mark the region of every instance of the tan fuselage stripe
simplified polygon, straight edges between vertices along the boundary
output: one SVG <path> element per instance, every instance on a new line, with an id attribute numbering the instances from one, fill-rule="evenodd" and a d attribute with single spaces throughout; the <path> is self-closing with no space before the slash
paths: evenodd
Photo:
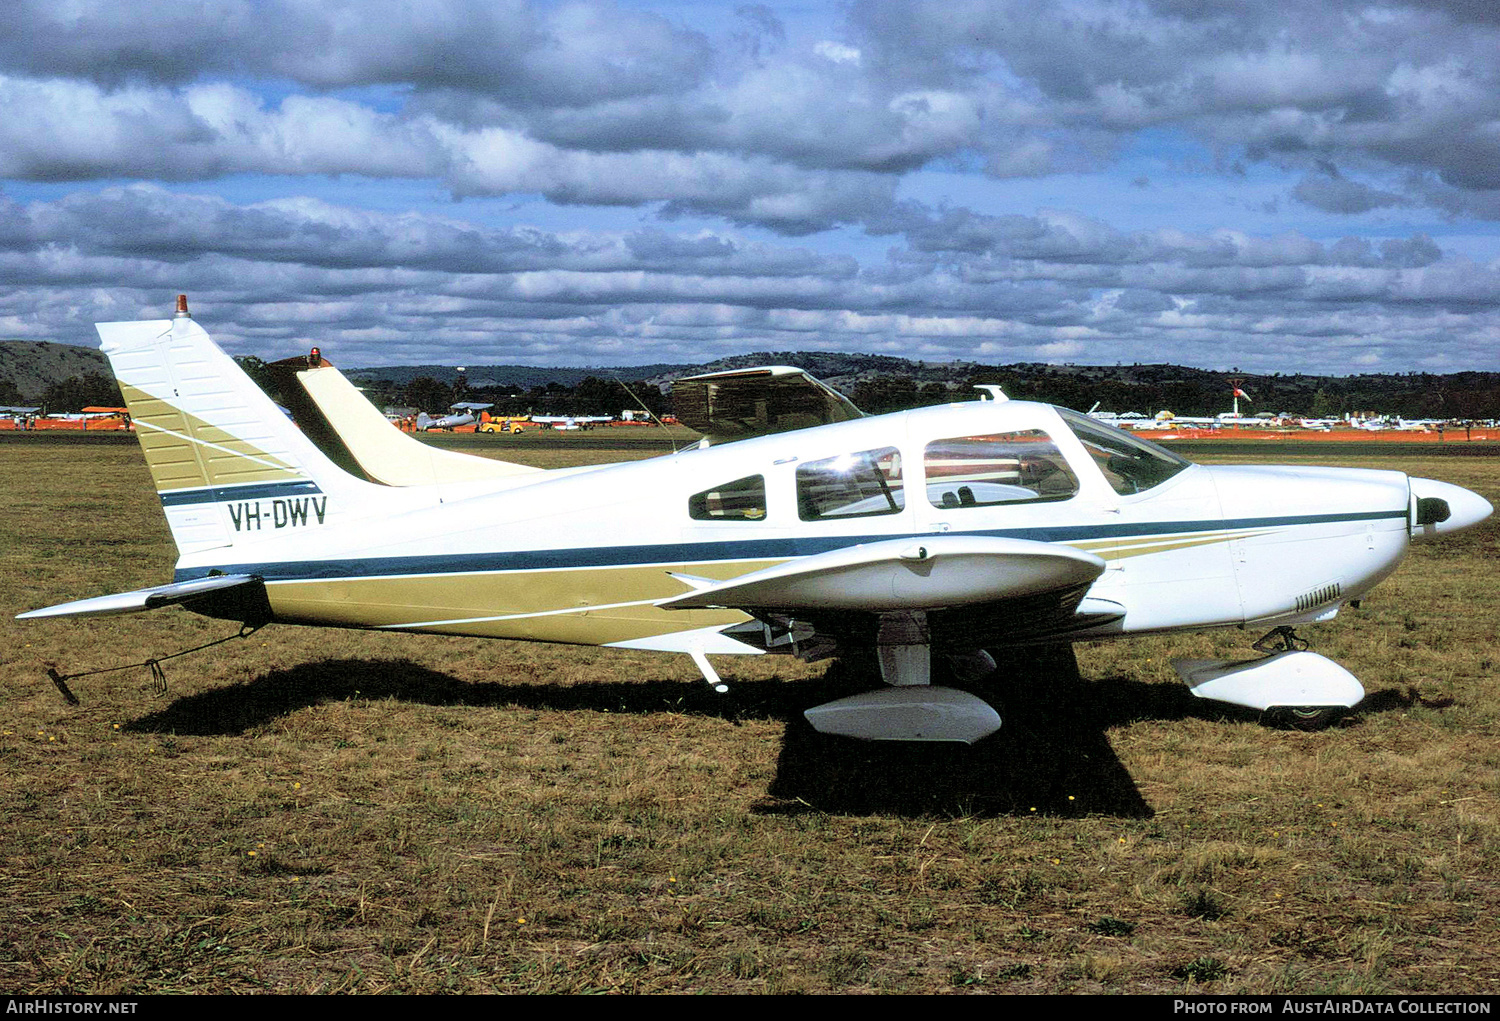
<path id="1" fill-rule="evenodd" d="M 266 589 L 277 619 L 337 626 L 397 629 L 488 637 L 594 644 L 624 641 L 695 628 L 734 624 L 749 618 L 739 611 L 669 611 L 654 606 L 657 601 L 684 593 L 688 586 L 668 576 L 668 570 L 725 580 L 781 561 L 739 561 L 601 568 L 271 582 Z"/>
<path id="2" fill-rule="evenodd" d="M 278 619 L 315 624 L 586 644 L 607 644 L 702 627 L 725 626 L 749 619 L 743 612 L 726 610 L 663 610 L 654 604 L 688 590 L 686 583 L 670 577 L 668 571 L 724 581 L 784 561 L 780 560 L 740 560 L 645 565 L 608 568 L 577 568 L 302 580 L 270 583 L 267 591 Z M 1195 536 L 1092 540 L 1067 544 L 1113 560 L 1215 544 L 1267 532 L 1223 531 Z"/>

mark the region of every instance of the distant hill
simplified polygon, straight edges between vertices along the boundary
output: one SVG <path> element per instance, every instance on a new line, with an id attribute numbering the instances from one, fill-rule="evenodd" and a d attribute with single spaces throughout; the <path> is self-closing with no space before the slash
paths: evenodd
<path id="1" fill-rule="evenodd" d="M 1230 406 L 1229 379 L 1241 378 L 1251 400 L 1240 404 L 1245 414 L 1265 412 L 1333 417 L 1352 412 L 1397 414 L 1410 418 L 1500 418 L 1500 372 L 1473 371 L 1449 374 L 1406 373 L 1335 376 L 1282 373 L 1267 375 L 1215 371 L 1165 364 L 1092 365 L 1023 363 L 999 366 L 970 362 L 916 361 L 884 355 L 782 351 L 739 355 L 699 365 L 664 363 L 602 368 L 466 365 L 467 389 L 489 400 L 549 387 L 576 391 L 577 413 L 600 413 L 617 400 L 614 389 L 592 387 L 609 397 L 589 398 L 585 379 L 645 381 L 662 388 L 680 376 L 774 364 L 796 365 L 846 394 L 861 408 L 872 413 L 971 397 L 975 383 L 999 383 L 1012 398 L 1037 400 L 1085 410 L 1097 403 L 1103 411 L 1154 413 L 1165 408 L 1184 415 L 1217 414 Z M 92 373 L 110 374 L 107 360 L 94 348 L 35 341 L 0 341 L 0 403 L 37 403 L 50 385 Z M 446 392 L 459 376 L 454 365 L 425 365 L 345 369 L 347 375 L 387 402 L 416 379 L 431 378 Z M 548 394 L 548 406 L 566 404 L 560 394 Z"/>
<path id="2" fill-rule="evenodd" d="M 102 352 L 93 348 L 42 341 L 0 340 L 0 403 L 38 404 L 49 386 L 92 373 L 112 376 L 108 362 Z M 11 393 L 9 399 L 3 399 L 7 391 Z"/>
<path id="3" fill-rule="evenodd" d="M 469 386 L 476 389 L 506 387 L 524 391 L 554 383 L 571 388 L 588 378 L 640 380 L 658 377 L 667 378 L 703 371 L 699 366 L 657 363 L 638 367 L 556 368 L 514 365 L 466 365 L 464 375 Z M 455 365 L 423 365 L 356 368 L 344 370 L 346 376 L 357 383 L 379 383 L 397 386 L 406 386 L 416 379 L 425 377 L 452 384 L 458 374 Z"/>
<path id="4" fill-rule="evenodd" d="M 574 389 L 586 378 L 644 380 L 663 389 L 679 376 L 776 364 L 797 366 L 846 394 L 861 409 L 874 413 L 971 397 L 974 383 L 999 383 L 1011 398 L 1037 400 L 1086 411 L 1096 404 L 1106 411 L 1152 414 L 1167 408 L 1181 415 L 1213 415 L 1230 409 L 1230 379 L 1240 379 L 1251 399 L 1240 402 L 1246 416 L 1262 412 L 1335 417 L 1353 412 L 1397 414 L 1410 418 L 1486 419 L 1500 417 L 1500 373 L 1474 371 L 1449 374 L 1407 373 L 1334 376 L 1285 373 L 1266 375 L 1217 371 L 1161 363 L 1102 365 L 1020 363 L 1000 366 L 969 362 L 916 361 L 892 356 L 845 353 L 781 351 L 739 355 L 699 365 L 663 364 L 584 369 L 470 365 L 465 373 L 469 391 L 492 401 L 506 392 L 523 392 L 550 385 Z M 423 366 L 349 370 L 350 377 L 397 388 L 423 375 L 449 386 L 458 374 L 452 366 Z M 577 413 L 599 413 L 591 406 L 572 409 Z"/>

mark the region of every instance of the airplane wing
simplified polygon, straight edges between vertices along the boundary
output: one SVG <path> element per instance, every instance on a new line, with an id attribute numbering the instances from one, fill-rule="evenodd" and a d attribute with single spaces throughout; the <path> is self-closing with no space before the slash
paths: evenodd
<path id="1" fill-rule="evenodd" d="M 864 414 L 840 393 L 800 369 L 787 366 L 770 366 L 685 377 L 675 381 L 671 389 L 677 420 L 710 438 L 710 442 L 722 442 L 859 418 Z"/>
<path id="2" fill-rule="evenodd" d="M 816 631 L 840 641 L 872 641 L 894 622 L 921 613 L 933 647 L 956 649 L 1020 642 L 1099 626 L 1124 616 L 1124 607 L 1104 600 L 1084 598 L 1088 589 L 1105 568 L 1104 560 L 1088 552 L 1036 541 L 978 536 L 933 535 L 917 538 L 885 540 L 810 555 L 724 581 L 673 575 L 694 589 L 656 604 L 667 609 L 734 608 L 761 619 L 792 618 L 811 624 Z"/>
<path id="3" fill-rule="evenodd" d="M 17 614 L 17 619 L 124 614 L 156 609 L 172 605 L 191 603 L 195 612 L 207 612 L 209 602 L 222 602 L 231 589 L 246 589 L 234 594 L 233 598 L 240 600 L 242 606 L 250 606 L 241 599 L 247 595 L 254 596 L 247 586 L 263 586 L 259 576 L 238 574 L 210 576 L 206 578 L 80 600 Z M 263 588 L 258 598 L 264 602 Z M 208 613 L 212 617 L 220 614 Z"/>
<path id="4" fill-rule="evenodd" d="M 1125 606 L 1085 595 L 1107 564 L 1092 553 L 1036 541 L 965 535 L 935 535 L 885 540 L 813 554 L 723 581 L 672 574 L 693 590 L 656 603 L 670 609 L 729 607 L 749 613 L 755 620 L 723 629 L 723 635 L 766 650 L 787 646 L 804 659 L 817 659 L 850 648 L 874 649 L 887 688 L 829 702 L 805 711 L 809 723 L 820 732 L 864 739 L 977 742 L 1001 726 L 996 709 L 972 693 L 931 683 L 931 656 L 935 652 L 966 657 L 989 648 L 1067 638 L 1123 619 Z M 706 678 L 718 682 L 701 648 L 689 648 Z"/>

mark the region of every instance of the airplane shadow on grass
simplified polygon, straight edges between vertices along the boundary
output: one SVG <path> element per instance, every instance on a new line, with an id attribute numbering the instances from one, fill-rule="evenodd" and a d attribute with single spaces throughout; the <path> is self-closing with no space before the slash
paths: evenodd
<path id="1" fill-rule="evenodd" d="M 730 720 L 773 719 L 787 724 L 775 775 L 757 812 L 786 814 L 810 811 L 911 815 L 1098 814 L 1147 818 L 1153 813 L 1108 742 L 1107 729 L 1134 721 L 1244 718 L 1245 712 L 1195 699 L 1185 688 L 1116 678 L 1082 681 L 1070 648 L 1027 651 L 1001 664 L 993 679 L 969 687 L 997 706 L 1004 723 L 1000 732 L 974 745 L 866 742 L 816 733 L 801 714 L 805 708 L 871 688 L 868 673 L 836 663 L 818 680 L 732 682 L 729 694 L 715 694 L 702 683 L 656 680 L 562 686 L 539 683 L 468 682 L 407 660 L 373 659 L 329 660 L 273 671 L 242 684 L 186 696 L 128 725 L 131 731 L 206 736 L 242 733 L 303 708 L 347 699 L 399 701 L 438 706 L 502 707 L 637 714 L 669 712 Z"/>

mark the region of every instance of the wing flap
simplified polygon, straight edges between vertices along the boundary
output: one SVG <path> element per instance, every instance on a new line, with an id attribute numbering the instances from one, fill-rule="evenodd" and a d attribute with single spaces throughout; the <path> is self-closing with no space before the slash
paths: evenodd
<path id="1" fill-rule="evenodd" d="M 253 575 L 219 575 L 206 578 L 80 600 L 34 610 L 17 615 L 17 619 L 109 615 L 146 611 L 187 602 L 231 589 L 261 583 L 261 578 Z"/>

